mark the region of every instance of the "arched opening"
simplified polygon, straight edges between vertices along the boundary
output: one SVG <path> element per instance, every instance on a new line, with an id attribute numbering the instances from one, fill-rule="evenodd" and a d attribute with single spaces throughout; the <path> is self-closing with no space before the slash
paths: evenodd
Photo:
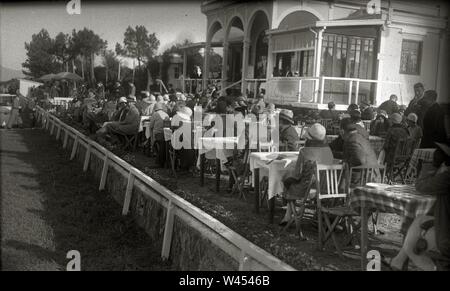
<path id="1" fill-rule="evenodd" d="M 253 16 L 250 22 L 250 44 L 249 64 L 248 77 L 259 79 L 265 79 L 267 74 L 268 45 L 268 39 L 265 32 L 267 30 L 270 28 L 268 19 L 266 14 L 262 11 L 257 11 Z"/>
<path id="2" fill-rule="evenodd" d="M 313 14 L 309 12 L 305 11 L 294 11 L 283 18 L 278 27 L 278 29 L 282 30 L 286 29 L 290 29 L 298 27 L 305 26 L 312 24 L 319 20 L 319 18 Z"/>
<path id="3" fill-rule="evenodd" d="M 208 75 L 208 79 L 221 79 L 222 64 L 223 48 L 219 47 L 211 46 L 209 53 L 209 68 L 207 69 Z M 225 31 L 220 22 L 216 21 L 210 28 L 208 35 L 208 39 L 210 43 L 221 43 L 224 41 Z M 203 54 L 205 53 L 203 49 Z"/>
<path id="4" fill-rule="evenodd" d="M 244 30 L 244 26 L 241 19 L 236 16 L 229 23 L 227 39 L 228 41 L 228 55 L 223 57 L 226 57 L 226 81 L 232 83 L 236 82 L 242 79 L 242 68 L 243 50 Z"/>

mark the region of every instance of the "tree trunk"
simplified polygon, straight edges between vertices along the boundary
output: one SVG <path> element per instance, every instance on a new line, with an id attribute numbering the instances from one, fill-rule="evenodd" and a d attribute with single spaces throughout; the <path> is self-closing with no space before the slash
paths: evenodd
<path id="1" fill-rule="evenodd" d="M 152 80 L 150 71 L 148 67 L 146 68 L 147 76 L 147 83 L 146 90 L 149 91 L 150 91 L 150 85 Z"/>
<path id="2" fill-rule="evenodd" d="M 94 88 L 96 80 L 96 78 L 95 80 L 94 67 L 94 60 L 95 56 L 94 53 L 91 53 L 91 79 L 92 85 Z"/>
<path id="3" fill-rule="evenodd" d="M 82 76 L 83 80 L 85 79 L 84 68 L 84 60 L 85 60 L 84 56 L 82 56 L 81 63 Z"/>

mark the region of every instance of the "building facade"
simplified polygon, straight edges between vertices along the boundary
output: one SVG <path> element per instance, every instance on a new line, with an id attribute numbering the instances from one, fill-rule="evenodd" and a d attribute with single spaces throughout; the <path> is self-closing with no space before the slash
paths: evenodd
<path id="1" fill-rule="evenodd" d="M 222 77 L 222 89 L 229 87 L 239 87 L 241 91 L 254 94 L 264 88 L 267 101 L 278 104 L 323 109 L 331 99 L 343 109 L 350 103 L 368 102 L 376 106 L 388 99 L 391 94 L 397 94 L 400 104 L 407 104 L 414 95 L 413 85 L 421 81 L 427 89 L 437 90 L 440 102 L 446 102 L 448 93 L 448 41 L 449 37 L 448 22 L 448 7 L 445 2 L 421 1 L 382 1 L 378 0 L 344 1 L 281 0 L 244 2 L 238 1 L 210 1 L 202 2 L 201 10 L 207 17 L 205 52 L 209 51 L 213 45 L 221 44 L 223 52 Z M 208 82 L 209 69 L 208 54 L 204 55 L 203 81 L 204 87 Z"/>

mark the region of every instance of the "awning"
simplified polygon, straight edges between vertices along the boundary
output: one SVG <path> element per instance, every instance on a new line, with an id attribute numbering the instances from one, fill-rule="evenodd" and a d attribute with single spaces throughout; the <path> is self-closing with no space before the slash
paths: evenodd
<path id="1" fill-rule="evenodd" d="M 180 46 L 180 49 L 186 49 L 201 48 L 205 48 L 206 46 L 206 42 L 199 42 L 195 43 L 191 43 L 183 46 Z M 211 42 L 210 46 L 213 47 L 221 47 L 224 45 L 220 42 Z"/>
<path id="2" fill-rule="evenodd" d="M 315 24 L 316 27 L 340 27 L 361 26 L 380 26 L 385 24 L 385 21 L 381 19 L 359 19 L 355 20 L 341 20 L 321 21 L 317 21 Z"/>

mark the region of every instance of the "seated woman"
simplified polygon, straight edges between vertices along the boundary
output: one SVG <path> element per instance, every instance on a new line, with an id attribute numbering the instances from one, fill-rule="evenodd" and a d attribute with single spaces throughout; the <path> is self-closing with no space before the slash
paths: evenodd
<path id="1" fill-rule="evenodd" d="M 394 270 L 401 270 L 409 258 L 419 268 L 423 270 L 436 270 L 438 265 L 424 252 L 436 252 L 443 257 L 450 261 L 450 197 L 449 193 L 450 183 L 450 173 L 449 169 L 450 163 L 450 147 L 445 144 L 436 143 L 438 147 L 433 156 L 433 167 L 435 168 L 427 173 L 422 174 L 416 182 L 416 189 L 422 193 L 437 196 L 433 214 L 417 217 L 415 219 L 408 230 L 402 248 L 395 258 L 386 261 L 390 268 Z"/>
<path id="2" fill-rule="evenodd" d="M 156 103 L 154 107 L 154 112 L 150 119 L 150 125 L 151 147 L 153 147 L 157 144 L 156 149 L 157 160 L 160 167 L 164 167 L 166 156 L 166 152 L 164 134 L 164 122 L 169 119 L 168 114 L 164 111 L 164 107 L 162 103 Z"/>
<path id="3" fill-rule="evenodd" d="M 180 159 L 180 167 L 182 171 L 188 171 L 195 163 L 195 151 L 192 146 L 192 142 L 191 143 L 191 148 L 186 149 L 184 147 L 179 150 L 178 151 Z M 190 123 L 192 120 L 193 111 L 189 107 L 185 106 L 179 106 L 176 113 L 174 118 L 175 118 L 182 122 L 177 126 L 172 126 L 172 129 L 175 130 L 182 126 L 184 126 L 183 123 Z M 191 140 L 193 142 L 193 137 L 191 134 Z M 180 140 L 182 143 L 183 136 Z M 175 117 L 178 116 L 178 118 Z"/>
<path id="4" fill-rule="evenodd" d="M 388 116 L 386 112 L 382 110 L 380 110 L 375 119 L 371 122 L 370 127 L 370 134 L 374 136 L 385 137 L 391 125 L 390 121 L 388 120 Z"/>
<path id="5" fill-rule="evenodd" d="M 280 131 L 279 135 L 280 139 L 280 151 L 298 151 L 297 145 L 298 140 L 299 142 L 299 135 L 297 131 L 294 126 L 293 114 L 292 110 L 282 109 L 279 114 Z"/>
<path id="6" fill-rule="evenodd" d="M 138 109 L 132 104 L 127 104 L 132 100 L 128 100 L 123 97 L 121 97 L 118 104 L 119 108 L 118 114 L 112 119 L 117 119 L 117 121 L 106 122 L 103 127 L 96 132 L 97 135 L 101 137 L 105 136 L 109 134 L 118 135 L 135 135 L 138 131 L 140 121 L 140 117 Z"/>
<path id="7" fill-rule="evenodd" d="M 325 140 L 326 136 L 326 129 L 321 124 L 315 123 L 307 131 L 305 135 L 307 141 L 304 148 L 300 149 L 298 158 L 293 176 L 284 180 L 285 191 L 283 194 L 283 198 L 289 201 L 302 200 L 308 197 L 310 186 L 313 181 L 313 177 L 315 173 L 315 163 L 326 164 L 333 164 L 333 155 Z M 291 218 L 293 214 L 289 206 L 280 225 L 285 225 Z M 303 240 L 304 238 L 302 233 L 300 229 L 300 235 Z"/>

